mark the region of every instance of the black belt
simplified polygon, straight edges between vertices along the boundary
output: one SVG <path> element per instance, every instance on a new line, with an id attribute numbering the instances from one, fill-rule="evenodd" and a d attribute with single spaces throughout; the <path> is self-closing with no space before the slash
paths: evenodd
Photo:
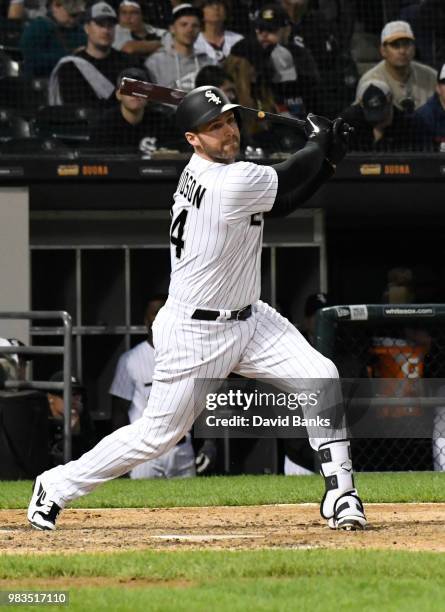
<path id="1" fill-rule="evenodd" d="M 195 319 L 212 321 L 221 320 L 246 320 L 252 315 L 252 311 L 251 304 L 239 310 L 227 311 L 212 310 L 196 309 L 193 313 L 191 318 Z M 225 312 L 226 316 L 220 314 Z"/>
<path id="2" fill-rule="evenodd" d="M 176 446 L 179 446 L 185 443 L 186 443 L 187 440 L 187 436 L 183 436 L 176 444 Z"/>

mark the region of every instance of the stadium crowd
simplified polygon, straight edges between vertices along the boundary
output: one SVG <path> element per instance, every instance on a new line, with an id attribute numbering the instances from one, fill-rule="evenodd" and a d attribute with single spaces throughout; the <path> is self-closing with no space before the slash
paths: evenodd
<path id="1" fill-rule="evenodd" d="M 137 70 L 133 74 L 165 86 L 187 91 L 199 84 L 225 86 L 238 103 L 300 118 L 310 112 L 333 118 L 340 115 L 356 128 L 351 147 L 357 151 L 444 150 L 445 142 L 445 5 L 437 0 L 395 0 L 369 3 L 362 0 L 277 0 L 273 3 L 255 0 L 195 0 L 189 4 L 175 0 L 119 0 L 88 2 L 82 0 L 11 0 L 0 5 L 0 144 L 2 152 L 26 150 L 28 142 L 49 138 L 66 146 L 108 148 L 150 154 L 160 148 L 180 150 L 183 146 L 175 131 L 172 108 L 134 100 L 119 94 L 118 85 L 126 70 Z M 292 150 L 299 146 L 299 136 L 274 127 L 273 131 L 246 118 L 243 124 L 244 144 L 261 153 Z"/>

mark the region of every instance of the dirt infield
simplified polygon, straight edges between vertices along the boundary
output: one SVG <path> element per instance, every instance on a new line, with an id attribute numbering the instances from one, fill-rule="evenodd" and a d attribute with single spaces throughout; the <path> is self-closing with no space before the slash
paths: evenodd
<path id="1" fill-rule="evenodd" d="M 56 532 L 41 532 L 33 530 L 28 526 L 24 510 L 0 510 L 0 552 L 13 554 L 96 552 L 152 549 L 163 550 L 293 548 L 335 548 L 419 550 L 445 552 L 445 503 L 432 504 L 367 504 L 367 513 L 370 526 L 365 532 L 338 532 L 330 530 L 320 518 L 316 504 L 227 507 L 204 507 L 157 509 L 68 509 L 61 514 Z"/>

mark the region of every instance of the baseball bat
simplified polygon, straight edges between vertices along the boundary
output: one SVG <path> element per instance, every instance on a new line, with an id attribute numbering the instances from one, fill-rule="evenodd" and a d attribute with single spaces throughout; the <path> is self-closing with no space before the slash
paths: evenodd
<path id="1" fill-rule="evenodd" d="M 124 77 L 121 82 L 120 89 L 121 94 L 145 98 L 155 102 L 173 105 L 178 105 L 185 96 L 187 92 L 162 86 L 146 81 Z M 284 124 L 304 132 L 307 124 L 305 120 L 298 119 L 240 105 L 239 108 L 248 113 L 255 115 L 258 120 L 263 121 L 267 120 L 272 122 Z M 347 138 L 354 129 L 345 125 L 343 128 L 343 135 Z"/>
<path id="2" fill-rule="evenodd" d="M 174 105 L 178 105 L 187 93 L 183 91 L 169 88 L 145 81 L 124 77 L 121 82 L 120 89 L 120 94 L 145 98 L 155 102 Z M 239 105 L 243 111 L 256 115 L 257 119 L 261 121 L 267 120 L 288 125 L 303 131 L 307 123 L 303 120 L 297 119 Z"/>
<path id="3" fill-rule="evenodd" d="M 186 92 L 161 86 L 150 82 L 126 77 L 121 80 L 120 89 L 120 94 L 145 98 L 155 102 L 174 105 L 177 106 L 185 96 Z"/>

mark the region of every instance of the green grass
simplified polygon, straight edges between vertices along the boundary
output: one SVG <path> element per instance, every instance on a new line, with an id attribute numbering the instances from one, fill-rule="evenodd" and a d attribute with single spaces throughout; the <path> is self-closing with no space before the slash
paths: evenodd
<path id="1" fill-rule="evenodd" d="M 9 580 L 14 590 L 70 590 L 70 607 L 39 606 L 39 609 L 76 611 L 93 610 L 168 612 L 186 611 L 201 612 L 299 611 L 324 612 L 329 609 L 366 612 L 435 611 L 445 609 L 445 566 L 443 554 L 419 552 L 360 550 L 150 551 L 120 553 L 40 555 L 0 555 L 0 589 L 7 590 Z M 133 481 L 121 479 L 110 482 L 72 505 L 76 507 L 157 507 L 266 504 L 274 503 L 319 502 L 323 487 L 321 477 L 240 476 L 163 481 Z M 357 474 L 357 486 L 366 502 L 445 502 L 445 473 L 423 473 L 387 473 Z M 25 508 L 29 501 L 31 482 L 0 482 L 0 508 Z M 19 606 L 23 610 L 36 608 Z"/>
<path id="2" fill-rule="evenodd" d="M 59 578 L 56 588 L 70 590 L 70 610 L 147 610 L 151 611 L 190 610 L 198 611 L 241 610 L 309 610 L 314 611 L 345 607 L 349 610 L 410 611 L 442 610 L 445 599 L 445 566 L 442 555 L 431 553 L 418 553 L 374 551 L 267 550 L 263 551 L 226 551 L 134 552 L 130 553 L 38 556 L 8 556 L 0 559 L 0 579 L 28 579 L 22 583 L 32 586 L 34 579 L 44 580 L 46 590 L 51 588 L 51 579 Z M 114 578 L 103 588 L 82 587 L 70 588 L 70 577 L 93 577 Z M 136 580 L 134 587 L 119 586 L 119 580 Z M 140 581 L 146 579 L 149 584 L 145 585 Z M 168 583 L 162 581 L 181 581 Z"/>
<path id="3" fill-rule="evenodd" d="M 106 507 L 175 507 L 180 506 L 249 505 L 281 503 L 319 502 L 323 489 L 322 479 L 318 476 L 300 477 L 270 476 L 233 476 L 227 477 L 197 478 L 193 479 L 132 481 L 128 479 L 119 479 L 107 483 L 91 494 L 74 502 L 71 507 L 101 508 Z M 405 472 L 403 473 L 366 473 L 356 475 L 356 482 L 361 496 L 368 502 L 445 502 L 445 473 L 429 472 Z M 29 481 L 0 482 L 0 508 L 26 508 L 30 499 L 31 485 Z"/>

